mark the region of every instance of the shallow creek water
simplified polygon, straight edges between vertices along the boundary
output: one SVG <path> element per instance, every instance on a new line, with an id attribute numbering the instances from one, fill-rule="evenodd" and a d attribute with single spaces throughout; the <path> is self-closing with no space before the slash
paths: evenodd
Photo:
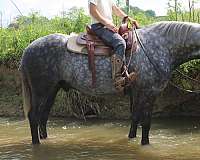
<path id="1" fill-rule="evenodd" d="M 151 145 L 147 146 L 140 146 L 141 133 L 141 129 L 138 130 L 138 137 L 134 140 L 129 140 L 127 136 L 130 126 L 128 121 L 111 121 L 89 120 L 86 122 L 74 120 L 55 119 L 51 119 L 48 124 L 49 139 L 41 141 L 41 145 L 36 146 L 32 146 L 29 126 L 27 121 L 16 119 L 0 118 L 0 160 L 9 159 L 21 160 L 22 159 L 26 160 L 30 159 L 39 160 L 55 160 L 59 159 L 74 160 L 200 160 L 200 119 L 154 119 L 152 123 L 152 127 L 150 135 L 150 139 Z"/>

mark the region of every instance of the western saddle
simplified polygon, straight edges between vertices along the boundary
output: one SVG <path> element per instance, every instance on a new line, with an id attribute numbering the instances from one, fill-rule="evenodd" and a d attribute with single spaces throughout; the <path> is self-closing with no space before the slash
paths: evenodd
<path id="1" fill-rule="evenodd" d="M 106 56 L 110 57 L 113 53 L 113 49 L 105 44 L 102 40 L 97 37 L 93 31 L 92 31 L 90 26 L 86 26 L 86 33 L 82 33 L 77 36 L 69 38 L 67 48 L 71 51 L 75 52 L 76 53 L 88 54 L 88 60 L 89 68 L 92 74 L 92 87 L 94 87 L 96 82 L 96 73 L 95 60 L 95 56 Z M 119 29 L 119 34 L 125 39 L 126 43 L 126 55 L 134 53 L 136 51 L 138 43 L 137 44 L 137 39 L 134 31 L 132 30 L 135 28 L 128 28 L 128 25 L 124 19 Z"/>

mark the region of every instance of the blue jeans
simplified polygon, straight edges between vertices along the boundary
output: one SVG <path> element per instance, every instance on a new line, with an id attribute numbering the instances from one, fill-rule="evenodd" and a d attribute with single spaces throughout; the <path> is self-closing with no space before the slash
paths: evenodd
<path id="1" fill-rule="evenodd" d="M 125 63 L 125 57 L 126 43 L 124 39 L 117 33 L 115 33 L 104 27 L 104 25 L 100 23 L 95 23 L 97 24 L 92 24 L 91 27 L 92 31 L 94 31 L 99 38 L 102 39 L 105 44 L 113 48 L 114 52 L 114 54 L 117 54 Z"/>

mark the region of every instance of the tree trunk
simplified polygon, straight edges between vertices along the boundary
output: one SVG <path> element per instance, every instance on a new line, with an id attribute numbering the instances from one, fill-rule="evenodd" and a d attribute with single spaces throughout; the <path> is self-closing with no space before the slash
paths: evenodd
<path id="1" fill-rule="evenodd" d="M 130 6 L 129 0 L 126 0 L 126 5 L 127 9 L 126 13 L 127 11 L 127 16 L 129 14 Z"/>
<path id="2" fill-rule="evenodd" d="M 191 0 L 188 0 L 189 10 L 189 22 L 191 22 L 192 14 L 192 5 Z"/>
<path id="3" fill-rule="evenodd" d="M 178 2 L 177 1 L 179 0 L 175 0 L 175 18 L 176 22 L 178 19 Z"/>

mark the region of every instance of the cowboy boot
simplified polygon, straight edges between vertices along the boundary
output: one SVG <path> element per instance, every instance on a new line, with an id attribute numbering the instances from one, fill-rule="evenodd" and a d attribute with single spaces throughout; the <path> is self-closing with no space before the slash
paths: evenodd
<path id="1" fill-rule="evenodd" d="M 120 92 L 124 90 L 125 84 L 126 80 L 125 82 L 125 77 L 122 76 L 122 72 L 121 72 L 122 70 L 123 62 L 121 58 L 115 54 L 114 53 L 111 57 L 112 71 L 112 78 L 114 82 L 114 87 L 115 85 L 116 90 L 120 91 Z"/>
<path id="2" fill-rule="evenodd" d="M 112 79 L 113 79 L 116 90 L 119 90 L 117 91 L 122 92 L 124 90 L 125 86 L 130 86 L 132 82 L 136 80 L 136 74 L 137 73 L 133 72 L 129 74 L 126 65 L 125 66 L 121 58 L 115 54 L 111 56 L 112 72 Z M 122 72 L 123 69 L 123 74 Z"/>

